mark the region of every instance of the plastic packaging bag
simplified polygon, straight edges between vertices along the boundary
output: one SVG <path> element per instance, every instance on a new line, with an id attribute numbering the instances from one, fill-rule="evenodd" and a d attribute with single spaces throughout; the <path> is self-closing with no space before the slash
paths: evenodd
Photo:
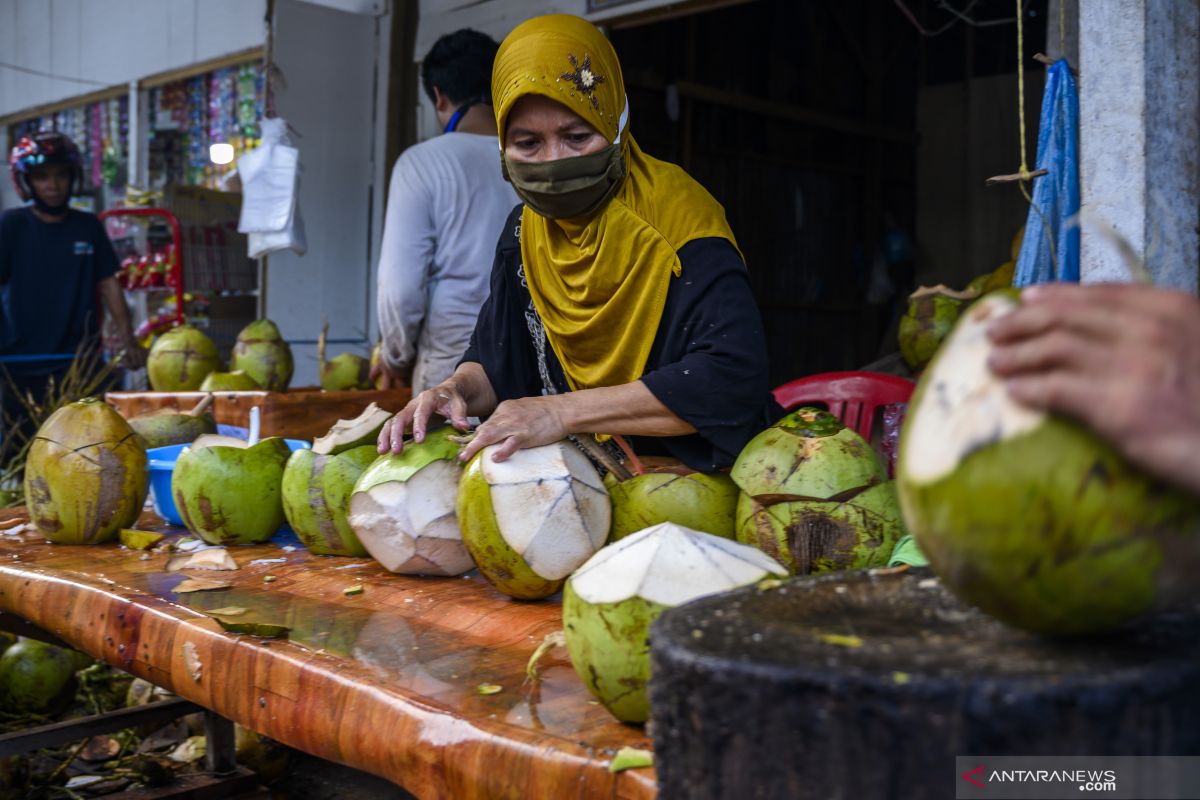
<path id="1" fill-rule="evenodd" d="M 265 119 L 262 124 L 262 145 L 238 158 L 238 170 L 243 186 L 243 201 L 238 230 L 249 235 L 249 257 L 257 257 L 276 250 L 290 249 L 301 255 L 306 251 L 304 228 L 297 201 L 300 166 L 298 149 L 292 146 L 287 135 L 287 122 L 280 118 Z"/>
<path id="2" fill-rule="evenodd" d="M 1028 212 L 1023 242 L 1015 270 L 1013 285 L 1019 287 L 1054 281 L 1078 282 L 1080 277 L 1080 236 L 1077 217 L 1080 207 L 1079 168 L 1079 110 L 1076 84 L 1067 61 L 1059 60 L 1049 68 L 1042 106 L 1038 143 L 1037 169 L 1048 169 L 1048 174 L 1033 180 L 1032 206 Z"/>

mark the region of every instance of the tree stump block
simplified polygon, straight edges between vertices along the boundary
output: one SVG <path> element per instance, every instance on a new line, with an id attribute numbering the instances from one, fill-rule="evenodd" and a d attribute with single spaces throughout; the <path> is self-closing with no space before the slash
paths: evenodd
<path id="1" fill-rule="evenodd" d="M 1173 612 L 1100 638 L 1053 640 L 1014 630 L 957 601 L 926 569 L 900 574 L 848 573 L 791 581 L 772 589 L 747 588 L 664 612 L 652 630 L 651 724 L 661 798 L 721 798 L 926 798 L 954 796 L 956 755 L 1176 755 L 1200 753 L 1200 607 Z"/>

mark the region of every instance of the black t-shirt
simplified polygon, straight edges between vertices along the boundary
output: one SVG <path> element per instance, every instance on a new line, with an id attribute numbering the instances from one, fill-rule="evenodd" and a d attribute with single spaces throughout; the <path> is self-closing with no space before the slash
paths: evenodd
<path id="1" fill-rule="evenodd" d="M 651 439 L 639 436 L 632 445 L 642 455 L 671 455 L 696 470 L 710 472 L 729 467 L 749 440 L 784 414 L 770 393 L 765 336 L 744 265 L 736 249 L 725 239 L 705 238 L 692 241 L 678 251 L 683 274 L 671 280 L 663 313 L 641 380 L 664 406 L 698 430 L 692 435 Z M 541 395 L 547 381 L 558 394 L 570 390 L 557 356 L 547 343 L 525 282 L 521 260 L 519 230 L 522 207 L 518 206 L 506 223 L 496 250 L 489 297 L 483 306 L 463 361 L 480 362 L 500 401 Z"/>
<path id="2" fill-rule="evenodd" d="M 98 306 L 97 283 L 118 271 L 117 258 L 102 223 L 95 215 L 71 209 L 61 222 L 47 223 L 37 218 L 29 207 L 8 210 L 0 216 L 0 355 L 73 354 L 82 341 L 98 332 Z M 6 366 L 11 373 L 30 375 L 53 371 L 65 362 L 60 361 L 11 363 Z"/>

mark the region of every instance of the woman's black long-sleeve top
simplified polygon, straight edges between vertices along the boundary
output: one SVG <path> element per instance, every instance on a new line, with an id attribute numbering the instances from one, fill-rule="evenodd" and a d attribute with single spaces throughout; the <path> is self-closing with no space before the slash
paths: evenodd
<path id="1" fill-rule="evenodd" d="M 753 298 L 746 269 L 737 250 L 724 238 L 702 238 L 689 242 L 678 251 L 682 276 L 672 278 L 661 320 L 641 380 L 661 403 L 696 429 L 697 433 L 675 437 L 636 437 L 631 442 L 639 455 L 671 455 L 700 472 L 714 472 L 729 467 L 749 440 L 784 414 L 770 393 L 766 347 L 761 318 Z M 498 243 L 491 278 L 490 296 L 483 306 L 463 361 L 480 363 L 500 401 L 570 391 L 561 366 L 548 342 L 525 283 L 519 236 L 522 206 L 518 206 L 509 218 Z M 627 324 L 642 324 L 632 318 Z"/>

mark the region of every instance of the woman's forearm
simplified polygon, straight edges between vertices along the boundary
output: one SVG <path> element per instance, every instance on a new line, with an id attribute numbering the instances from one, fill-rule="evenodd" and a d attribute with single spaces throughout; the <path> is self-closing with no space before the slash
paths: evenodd
<path id="1" fill-rule="evenodd" d="M 555 397 L 567 433 L 597 433 L 619 435 L 654 436 L 678 436 L 694 433 L 697 429 L 670 411 L 640 380 L 624 385 L 577 391 Z"/>
<path id="2" fill-rule="evenodd" d="M 491 414 L 496 408 L 498 401 L 494 390 L 481 364 L 474 362 L 463 362 L 456 370 L 448 382 L 453 383 L 466 404 L 468 416 L 482 417 Z"/>

